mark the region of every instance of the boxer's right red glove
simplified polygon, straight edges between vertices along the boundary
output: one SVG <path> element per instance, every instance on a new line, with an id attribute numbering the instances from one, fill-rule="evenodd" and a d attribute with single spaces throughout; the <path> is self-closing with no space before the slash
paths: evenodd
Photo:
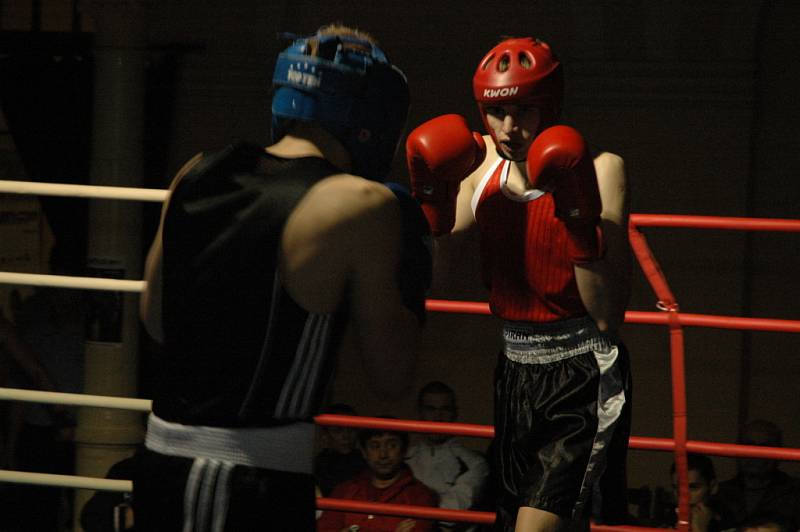
<path id="1" fill-rule="evenodd" d="M 478 168 L 485 158 L 486 150 L 485 142 L 479 133 L 471 132 L 464 118 L 455 114 L 448 114 L 429 120 L 412 131 L 407 140 L 406 145 L 407 162 L 410 175 L 412 194 L 419 202 L 435 236 L 449 233 L 454 226 L 456 200 L 461 181 Z"/>
<path id="2" fill-rule="evenodd" d="M 561 125 L 548 128 L 538 135 L 529 148 L 527 159 L 527 168 L 528 180 L 534 188 L 551 190 L 554 198 L 556 216 L 563 220 L 568 231 L 570 258 L 576 263 L 586 263 L 602 258 L 605 248 L 600 222 L 602 207 L 594 164 L 583 137 L 573 128 Z"/>

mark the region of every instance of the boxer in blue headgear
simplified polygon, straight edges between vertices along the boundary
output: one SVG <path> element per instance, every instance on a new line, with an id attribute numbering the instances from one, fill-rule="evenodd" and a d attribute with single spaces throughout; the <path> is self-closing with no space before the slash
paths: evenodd
<path id="1" fill-rule="evenodd" d="M 382 181 L 387 174 L 406 120 L 409 100 L 406 78 L 400 70 L 389 62 L 384 52 L 371 40 L 358 33 L 348 36 L 328 33 L 324 30 L 312 37 L 296 39 L 278 58 L 273 79 L 275 90 L 272 104 L 273 126 L 273 140 L 277 141 L 287 132 L 292 120 L 315 121 L 338 139 L 349 151 L 353 165 L 353 174 Z"/>
<path id="2" fill-rule="evenodd" d="M 400 395 L 410 384 L 414 357 L 424 317 L 425 292 L 431 276 L 431 255 L 425 244 L 429 227 L 416 202 L 404 190 L 378 182 L 386 176 L 405 118 L 408 100 L 405 79 L 368 35 L 340 26 L 323 28 L 313 37 L 296 40 L 279 58 L 275 74 L 274 121 L 276 142 L 268 147 L 243 143 L 192 158 L 174 180 L 146 266 L 147 289 L 141 299 L 142 318 L 149 333 L 164 344 L 153 392 L 153 406 L 139 471 L 134 481 L 134 508 L 138 528 L 150 531 L 211 530 L 256 530 L 307 531 L 315 529 L 315 494 L 312 467 L 314 444 L 313 416 L 319 411 L 335 365 L 340 336 L 350 322 L 356 332 L 367 378 L 381 395 Z"/>

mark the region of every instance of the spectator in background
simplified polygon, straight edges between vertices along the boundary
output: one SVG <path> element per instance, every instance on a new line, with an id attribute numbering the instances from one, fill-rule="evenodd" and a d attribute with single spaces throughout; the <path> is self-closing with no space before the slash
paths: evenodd
<path id="1" fill-rule="evenodd" d="M 329 495 L 335 486 L 352 478 L 366 468 L 366 464 L 357 444 L 357 431 L 351 427 L 329 426 L 322 426 L 320 429 L 323 448 L 315 457 L 314 471 L 317 483 L 323 496 Z M 347 404 L 340 403 L 329 406 L 322 412 L 327 414 L 350 415 L 356 415 L 355 409 Z"/>
<path id="2" fill-rule="evenodd" d="M 719 490 L 719 497 L 721 501 L 734 517 L 737 523 L 742 522 L 753 516 L 764 515 L 772 515 L 787 520 L 792 530 L 800 530 L 800 479 L 794 478 L 779 470 L 779 462 L 775 460 L 756 458 L 742 458 L 737 461 L 738 471 L 735 477 L 720 483 Z M 765 420 L 755 420 L 748 423 L 743 427 L 738 442 L 744 445 L 752 445 L 776 447 L 782 447 L 783 443 L 782 431 L 773 423 Z"/>
<path id="3" fill-rule="evenodd" d="M 83 391 L 84 334 L 84 300 L 82 292 L 72 289 L 40 287 L 30 297 L 14 305 L 15 326 L 4 319 L 1 325 L 2 347 L 11 364 L 9 383 L 12 387 L 30 388 L 39 390 L 79 393 Z M 20 410 L 20 418 L 12 424 L 9 434 L 9 460 L 15 469 L 37 473 L 74 474 L 74 443 L 75 409 L 51 404 L 27 403 Z M 54 486 L 15 486 L 16 496 L 13 511 L 20 516 L 20 530 L 37 532 L 55 530 L 71 521 L 71 492 Z M 49 272 L 60 275 L 80 275 L 82 269 L 57 246 L 51 251 Z"/>
<path id="4" fill-rule="evenodd" d="M 767 515 L 759 515 L 751 517 L 737 527 L 736 532 L 795 532 L 786 519 L 780 516 L 765 514 Z"/>
<path id="5" fill-rule="evenodd" d="M 132 506 L 132 493 L 127 492 L 97 491 L 86 503 L 81 511 L 80 518 L 81 526 L 84 532 L 135 532 L 135 527 Z M 136 474 L 139 455 L 137 450 L 137 453 L 112 465 L 104 478 L 128 480 L 133 479 Z"/>
<path id="6" fill-rule="evenodd" d="M 414 477 L 411 471 L 405 464 L 403 460 L 408 447 L 408 434 L 390 431 L 368 429 L 359 432 L 359 444 L 368 468 L 358 476 L 337 486 L 330 497 L 383 503 L 428 506 L 436 506 L 438 501 L 435 493 Z M 434 531 L 434 522 L 400 517 L 376 515 L 351 512 L 337 512 L 328 510 L 323 512 L 317 523 L 317 532 L 340 532 L 344 530 L 355 530 L 383 532 Z"/>
<path id="7" fill-rule="evenodd" d="M 16 326 L 0 312 L 0 387 L 17 387 L 24 384 L 33 388 L 54 391 L 54 384 L 35 353 L 20 337 Z M 0 469 L 19 470 L 18 449 L 26 403 L 0 400 L 0 421 L 2 425 L 0 429 Z M 39 489 L 12 483 L 0 483 L 0 529 L 4 532 L 17 532 L 22 530 L 20 523 L 24 518 L 24 511 L 21 507 L 29 497 L 30 492 Z M 50 489 L 45 493 L 46 497 L 44 501 L 55 503 L 45 507 L 45 511 L 53 520 L 57 520 L 58 505 L 56 505 L 59 489 Z M 20 383 L 12 381 L 12 375 L 17 376 Z"/>
<path id="8" fill-rule="evenodd" d="M 688 463 L 688 482 L 691 531 L 696 532 L 718 532 L 734 527 L 732 517 L 719 505 L 716 496 L 718 492 L 718 483 L 713 462 L 709 457 L 701 454 L 689 453 L 687 457 Z M 674 462 L 671 469 L 672 486 L 675 504 L 677 507 L 678 493 L 678 476 Z M 673 514 L 669 526 L 675 527 L 677 520 L 677 509 Z"/>
<path id="9" fill-rule="evenodd" d="M 20 336 L 17 327 L 0 312 L 0 386 L 7 387 L 21 387 L 50 391 L 55 391 L 55 384 L 36 353 Z M 17 451 L 23 415 L 25 410 L 25 403 L 5 401 L 0 404 L 2 411 L 2 431 L 0 435 L 0 467 L 6 469 L 18 469 Z"/>
<path id="10" fill-rule="evenodd" d="M 458 439 L 445 434 L 429 433 L 420 438 L 408 451 L 406 461 L 415 477 L 438 494 L 440 507 L 444 508 L 464 510 L 473 509 L 479 501 L 485 487 L 489 473 L 488 462 L 482 454 L 463 445 Z M 459 417 L 455 393 L 449 386 L 439 381 L 432 381 L 422 387 L 418 395 L 418 406 L 419 418 L 424 421 L 453 422 Z M 441 522 L 438 527 L 447 530 L 472 530 L 475 528 L 467 523 L 451 523 Z"/>

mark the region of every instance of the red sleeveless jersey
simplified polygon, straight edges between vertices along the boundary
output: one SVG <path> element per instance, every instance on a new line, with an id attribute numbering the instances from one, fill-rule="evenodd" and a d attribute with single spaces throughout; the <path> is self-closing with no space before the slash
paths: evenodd
<path id="1" fill-rule="evenodd" d="M 493 314 L 507 320 L 534 322 L 548 322 L 585 315 L 586 310 L 580 298 L 575 278 L 573 264 L 568 257 L 565 225 L 554 215 L 554 203 L 551 193 L 532 190 L 521 196 L 511 193 L 505 186 L 511 162 L 500 159 L 482 179 L 472 199 L 472 209 L 480 231 L 482 271 L 483 279 L 490 291 L 490 306 Z"/>

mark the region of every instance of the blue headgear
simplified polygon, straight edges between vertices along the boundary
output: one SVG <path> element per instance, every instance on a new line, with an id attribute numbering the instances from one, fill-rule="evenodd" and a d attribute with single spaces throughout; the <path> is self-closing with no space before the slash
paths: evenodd
<path id="1" fill-rule="evenodd" d="M 296 39 L 278 58 L 273 78 L 274 94 L 272 102 L 272 126 L 273 142 L 286 135 L 286 128 L 291 120 L 315 121 L 342 142 L 351 157 L 354 174 L 381 181 L 387 175 L 405 124 L 409 102 L 407 82 L 404 73 L 390 63 L 382 50 L 368 41 L 350 37 L 317 34 L 318 52 L 315 56 L 309 55 L 309 37 Z M 344 44 L 356 44 L 360 48 L 345 47 Z"/>

